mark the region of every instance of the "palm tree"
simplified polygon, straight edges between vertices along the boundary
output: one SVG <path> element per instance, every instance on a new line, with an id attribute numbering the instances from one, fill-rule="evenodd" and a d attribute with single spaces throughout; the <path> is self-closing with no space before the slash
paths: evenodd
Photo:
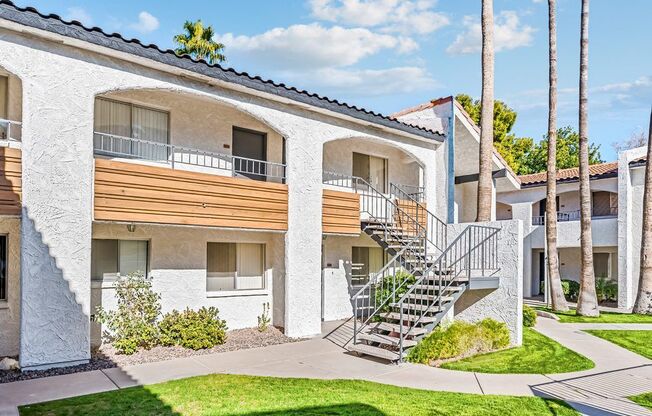
<path id="1" fill-rule="evenodd" d="M 592 246 L 591 219 L 591 194 L 589 178 L 588 135 L 588 36 L 589 10 L 589 0 L 582 0 L 581 7 L 581 27 L 580 60 L 579 105 L 579 111 L 580 183 L 581 254 L 580 290 L 577 307 L 577 314 L 585 316 L 598 316 L 599 312 L 596 293 Z"/>
<path id="2" fill-rule="evenodd" d="M 179 55 L 188 55 L 196 59 L 204 59 L 210 64 L 217 62 L 223 62 L 227 60 L 223 53 L 224 45 L 213 40 L 214 32 L 213 28 L 209 26 L 204 27 L 201 19 L 194 22 L 186 21 L 183 26 L 185 33 L 174 36 L 173 40 L 179 46 L 175 49 L 175 53 Z"/>
<path id="3" fill-rule="evenodd" d="M 557 55 L 556 32 L 556 0 L 548 0 L 549 10 L 549 107 L 548 130 L 547 181 L 546 212 L 546 228 L 548 271 L 549 290 L 552 303 L 552 309 L 556 311 L 567 311 L 568 307 L 563 291 L 559 269 L 559 260 L 557 248 L 557 218 L 556 195 L 556 145 L 557 137 L 556 128 L 557 106 Z"/>
<path id="4" fill-rule="evenodd" d="M 481 127 L 479 150 L 479 170 L 477 204 L 477 222 L 491 221 L 491 215 L 493 194 L 492 189 L 493 185 L 492 174 L 493 134 L 494 89 L 494 48 L 493 33 L 494 29 L 493 16 L 493 0 L 482 0 L 482 86 L 480 127 Z"/>
<path id="5" fill-rule="evenodd" d="M 652 160 L 652 112 L 651 110 L 648 138 L 647 158 L 643 207 L 643 222 L 640 261 L 639 283 L 637 296 L 633 311 L 635 313 L 652 315 L 652 171 L 649 167 Z"/>

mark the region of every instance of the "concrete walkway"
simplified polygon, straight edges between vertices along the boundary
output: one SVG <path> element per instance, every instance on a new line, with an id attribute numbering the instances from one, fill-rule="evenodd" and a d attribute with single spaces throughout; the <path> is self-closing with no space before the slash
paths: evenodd
<path id="1" fill-rule="evenodd" d="M 652 416 L 651 412 L 630 402 L 626 397 L 652 391 L 652 361 L 581 331 L 590 328 L 613 329 L 641 329 L 652 330 L 652 325 L 564 324 L 548 319 L 540 319 L 536 329 L 566 346 L 592 359 L 597 366 L 589 371 L 557 375 L 497 375 L 454 371 L 409 364 L 393 365 L 348 354 L 342 347 L 350 339 L 351 329 L 349 323 L 326 323 L 324 336 L 306 341 L 247 350 L 177 359 L 155 363 L 0 384 L 0 415 L 17 415 L 17 406 L 33 403 L 213 373 L 223 373 L 281 377 L 293 377 L 327 379 L 361 379 L 400 386 L 432 390 L 482 394 L 555 397 L 566 401 L 586 415 L 641 415 Z"/>

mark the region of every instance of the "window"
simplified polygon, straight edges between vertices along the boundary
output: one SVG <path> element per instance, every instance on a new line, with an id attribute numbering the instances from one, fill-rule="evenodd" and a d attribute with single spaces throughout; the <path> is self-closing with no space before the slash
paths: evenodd
<path id="1" fill-rule="evenodd" d="M 352 175 L 359 177 L 367 181 L 375 189 L 382 193 L 387 193 L 387 159 L 354 152 L 353 155 Z"/>
<path id="2" fill-rule="evenodd" d="M 618 212 L 618 207 L 617 194 L 609 192 L 601 191 L 593 192 L 592 197 L 592 206 L 593 216 L 597 217 L 612 216 L 616 216 Z"/>
<path id="3" fill-rule="evenodd" d="M 113 280 L 120 276 L 126 276 L 132 273 L 140 272 L 144 274 L 148 273 L 148 241 L 140 240 L 112 240 L 92 239 L 91 267 L 91 279 L 96 281 Z"/>
<path id="4" fill-rule="evenodd" d="M 152 160 L 167 160 L 168 153 L 166 147 L 154 145 L 148 146 L 137 145 L 137 142 L 111 137 L 116 136 L 165 144 L 169 144 L 169 112 L 157 110 L 136 105 L 102 98 L 96 98 L 95 103 L 94 128 L 95 133 L 95 149 L 108 152 L 117 153 L 130 156 L 145 157 Z"/>
<path id="5" fill-rule="evenodd" d="M 611 278 L 610 267 L 610 263 L 611 257 L 610 253 L 593 253 L 594 261 L 594 266 L 595 276 L 599 278 Z"/>
<path id="6" fill-rule="evenodd" d="M 208 292 L 219 291 L 263 289 L 265 285 L 264 278 L 265 248 L 264 244 L 209 242 L 207 246 L 207 279 L 206 288 Z"/>
<path id="7" fill-rule="evenodd" d="M 380 271 L 386 262 L 386 257 L 384 251 L 379 247 L 352 247 L 351 284 L 354 286 L 366 284 L 371 276 Z"/>
<path id="8" fill-rule="evenodd" d="M 0 301 L 6 301 L 8 298 L 8 288 L 7 265 L 7 235 L 0 235 Z"/>

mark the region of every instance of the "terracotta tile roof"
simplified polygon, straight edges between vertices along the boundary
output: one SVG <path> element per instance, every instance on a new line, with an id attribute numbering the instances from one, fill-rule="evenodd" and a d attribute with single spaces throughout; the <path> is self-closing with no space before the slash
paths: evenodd
<path id="1" fill-rule="evenodd" d="M 591 179 L 595 179 L 605 177 L 609 177 L 617 175 L 618 169 L 618 162 L 610 162 L 591 165 L 589 168 L 589 175 Z M 523 175 L 519 177 L 522 185 L 535 186 L 545 184 L 547 180 L 547 172 L 543 172 L 527 175 Z M 575 167 L 575 168 L 562 169 L 557 171 L 557 181 L 560 182 L 579 180 L 579 168 Z"/>
<path id="2" fill-rule="evenodd" d="M 186 55 L 180 56 L 170 49 L 164 50 L 153 44 L 145 44 L 137 39 L 128 39 L 117 33 L 107 33 L 98 27 L 88 28 L 78 21 L 68 21 L 55 14 L 43 14 L 33 7 L 20 7 L 8 0 L 0 0 L 0 19 L 6 20 L 86 42 L 152 60 L 158 63 L 169 65 L 223 81 L 240 85 L 261 92 L 275 95 L 298 102 L 314 106 L 347 116 L 392 128 L 429 139 L 443 142 L 444 134 L 422 127 L 405 123 L 388 116 L 343 102 L 270 80 L 255 76 L 216 64 L 210 64 L 203 60 L 196 60 Z"/>

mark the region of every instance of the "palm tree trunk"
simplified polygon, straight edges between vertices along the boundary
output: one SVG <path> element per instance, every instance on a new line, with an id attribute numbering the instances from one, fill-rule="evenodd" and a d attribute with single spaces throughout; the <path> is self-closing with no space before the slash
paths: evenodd
<path id="1" fill-rule="evenodd" d="M 649 164 L 652 160 L 652 113 L 651 111 L 648 138 L 648 146 L 647 153 L 643 209 L 643 220 L 640 262 L 639 283 L 636 301 L 633 310 L 634 313 L 652 315 L 652 171 Z"/>
<path id="2" fill-rule="evenodd" d="M 592 246 L 591 217 L 591 194 L 589 178 L 588 133 L 588 36 L 589 10 L 589 0 L 582 0 L 581 13 L 580 75 L 579 90 L 579 108 L 580 188 L 581 245 L 580 293 L 578 299 L 577 314 L 585 316 L 598 316 L 599 312 L 596 293 Z"/>
<path id="3" fill-rule="evenodd" d="M 482 85 L 481 108 L 479 156 L 479 171 L 477 205 L 477 222 L 491 221 L 493 193 L 492 164 L 493 142 L 494 83 L 494 48 L 493 33 L 494 29 L 493 18 L 493 0 L 482 0 Z"/>
<path id="4" fill-rule="evenodd" d="M 556 146 L 557 138 L 556 134 L 557 104 L 557 54 L 556 31 L 556 0 L 549 0 L 549 103 L 548 136 L 546 216 L 547 260 L 549 288 L 553 311 L 567 311 L 568 307 L 563 291 L 559 269 L 559 260 L 557 248 L 557 218 L 556 195 Z"/>

